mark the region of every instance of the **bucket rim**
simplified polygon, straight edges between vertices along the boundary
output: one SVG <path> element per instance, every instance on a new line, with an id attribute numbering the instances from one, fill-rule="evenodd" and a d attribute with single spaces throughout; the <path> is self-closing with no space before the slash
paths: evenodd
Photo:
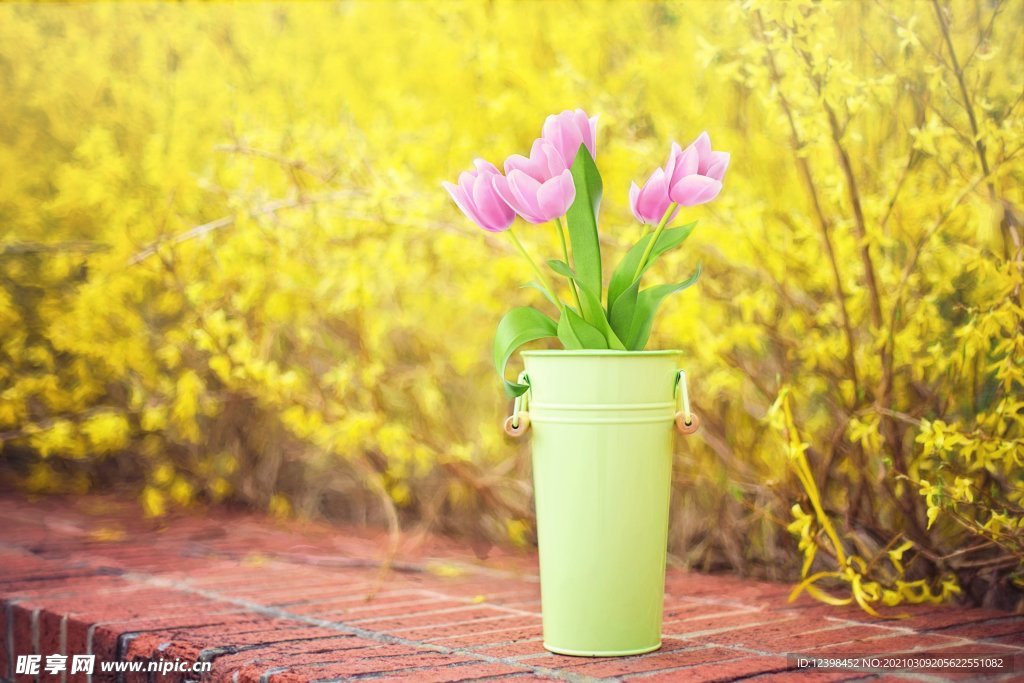
<path id="1" fill-rule="evenodd" d="M 679 356 L 684 354 L 681 350 L 641 350 L 637 351 L 602 349 L 577 349 L 571 350 L 560 349 L 556 350 L 532 350 L 519 352 L 521 356 L 528 357 L 534 356 L 545 357 L 569 357 L 574 356 L 583 357 L 604 356 L 620 358 L 627 357 L 672 356 Z"/>

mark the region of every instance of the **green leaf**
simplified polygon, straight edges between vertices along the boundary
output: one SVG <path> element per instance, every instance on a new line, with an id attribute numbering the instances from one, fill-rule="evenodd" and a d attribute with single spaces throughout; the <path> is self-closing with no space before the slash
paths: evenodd
<path id="1" fill-rule="evenodd" d="M 612 313 L 618 299 L 630 286 L 633 282 L 633 276 L 639 264 L 644 251 L 654 234 L 647 232 L 627 253 L 612 274 L 609 284 L 608 293 L 609 312 Z M 655 262 L 658 257 L 667 251 L 678 246 L 689 237 L 696 225 L 696 221 L 686 225 L 663 230 L 649 256 L 644 272 Z"/>
<path id="2" fill-rule="evenodd" d="M 569 265 L 563 261 L 553 259 L 547 261 L 548 266 L 556 273 L 565 277 L 572 279 L 576 279 L 576 276 Z"/>
<path id="3" fill-rule="evenodd" d="M 557 334 L 566 349 L 604 349 L 608 348 L 607 342 L 600 330 L 586 321 L 570 309 L 565 308 L 557 326 Z"/>
<path id="4" fill-rule="evenodd" d="M 701 265 L 698 264 L 697 269 L 691 277 L 681 283 L 658 285 L 639 292 L 629 334 L 627 335 L 626 342 L 627 347 L 632 350 L 642 350 L 646 344 L 649 337 L 655 312 L 664 298 L 673 293 L 686 289 L 697 281 L 701 272 Z"/>
<path id="5" fill-rule="evenodd" d="M 580 282 L 597 294 L 600 301 L 602 290 L 602 272 L 600 246 L 597 225 L 597 217 L 603 189 L 601 177 L 593 158 L 585 145 L 581 144 L 572 166 L 571 171 L 577 195 L 565 215 L 572 247 L 573 261 Z"/>
<path id="6" fill-rule="evenodd" d="M 635 312 L 640 283 L 639 278 L 623 291 L 610 306 L 610 323 L 612 328 L 621 339 L 626 339 L 629 334 Z M 611 295 L 611 288 L 608 293 Z"/>
<path id="7" fill-rule="evenodd" d="M 505 370 L 509 357 L 523 344 L 540 339 L 558 336 L 558 327 L 552 319 L 535 309 L 528 307 L 518 307 L 510 310 L 499 322 L 496 332 L 493 349 L 493 358 L 498 374 L 503 380 L 506 393 L 511 397 L 519 396 L 528 389 L 528 385 L 509 382 L 505 377 Z"/>
<path id="8" fill-rule="evenodd" d="M 576 274 L 565 262 L 558 260 L 549 260 L 547 263 L 552 270 L 576 283 L 581 294 L 582 318 L 599 330 L 605 338 L 607 345 L 599 348 L 610 348 L 620 350 L 625 350 L 625 346 L 610 325 L 599 297 L 590 288 L 580 281 Z"/>
<path id="9" fill-rule="evenodd" d="M 557 307 L 558 303 L 553 299 L 545 288 L 536 281 L 531 281 L 521 286 L 521 288 L 532 288 L 542 293 L 545 298 L 550 302 Z"/>

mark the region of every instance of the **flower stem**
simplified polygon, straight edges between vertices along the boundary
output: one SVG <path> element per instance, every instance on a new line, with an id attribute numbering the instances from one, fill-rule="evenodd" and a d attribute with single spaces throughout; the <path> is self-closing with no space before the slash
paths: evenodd
<path id="1" fill-rule="evenodd" d="M 564 305 L 555 294 L 543 273 L 528 253 L 519 239 L 510 228 L 507 232 L 516 247 L 523 257 L 527 260 L 537 277 L 540 284 L 547 293 L 550 298 L 555 302 L 560 311 L 564 311 Z"/>
<path id="2" fill-rule="evenodd" d="M 562 221 L 560 217 L 555 218 L 558 234 L 560 240 L 565 263 L 571 267 L 573 267 L 569 260 L 568 250 Z M 570 280 L 570 287 L 577 306 L 577 310 L 582 314 L 583 309 L 575 280 Z"/>
<path id="3" fill-rule="evenodd" d="M 633 281 L 637 280 L 641 275 L 647 263 L 648 259 L 664 228 L 678 206 L 678 203 L 671 203 L 665 212 L 655 230 L 643 254 L 633 277 Z"/>

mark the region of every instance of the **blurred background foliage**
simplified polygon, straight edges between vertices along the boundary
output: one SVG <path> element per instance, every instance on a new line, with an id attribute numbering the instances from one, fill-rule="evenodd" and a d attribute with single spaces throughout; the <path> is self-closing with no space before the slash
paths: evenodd
<path id="1" fill-rule="evenodd" d="M 499 422 L 509 409 L 488 359 L 494 326 L 504 310 L 539 298 L 509 243 L 470 227 L 439 187 L 475 155 L 495 161 L 527 149 L 547 114 L 579 106 L 599 116 L 598 162 L 604 174 L 603 239 L 614 253 L 640 236 L 628 210 L 627 187 L 664 161 L 670 139 L 685 144 L 705 128 L 733 160 L 722 197 L 687 214 L 701 224 L 684 249 L 661 260 L 655 275 L 678 278 L 704 262 L 699 286 L 666 306 L 649 346 L 682 349 L 704 429 L 678 445 L 670 552 L 675 564 L 796 580 L 823 599 L 887 604 L 960 595 L 985 604 L 1018 604 L 1024 552 L 1024 329 L 1021 252 L 1024 212 L 1023 0 L 722 2 L 374 2 L 217 4 L 3 4 L 0 14 L 0 461 L 5 480 L 30 493 L 129 490 L 150 517 L 213 503 L 247 503 L 279 516 L 323 516 L 459 534 L 477 546 L 533 542 L 528 445 L 504 441 Z M 553 230 L 520 229 L 536 253 L 557 254 Z"/>

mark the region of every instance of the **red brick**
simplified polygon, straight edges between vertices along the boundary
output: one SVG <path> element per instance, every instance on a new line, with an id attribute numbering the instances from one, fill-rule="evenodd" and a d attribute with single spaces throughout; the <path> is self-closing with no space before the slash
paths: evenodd
<path id="1" fill-rule="evenodd" d="M 897 608 L 897 611 L 907 613 L 910 617 L 893 622 L 900 627 L 918 630 L 933 630 L 940 629 L 950 626 L 966 624 L 998 618 L 1007 617 L 1007 612 L 982 608 L 964 609 L 955 605 L 942 605 L 925 607 L 909 606 Z"/>
<path id="2" fill-rule="evenodd" d="M 360 607 L 337 611 L 313 612 L 315 614 L 375 630 L 379 620 L 389 617 L 414 617 L 423 613 L 444 610 L 449 610 L 468 606 L 465 602 L 432 598 L 414 603 L 398 603 L 394 605 L 385 604 L 374 607 Z"/>
<path id="3" fill-rule="evenodd" d="M 12 621 L 11 606 L 5 601 L 0 602 L 0 680 L 9 680 L 13 677 L 13 673 L 10 669 L 9 663 L 12 658 L 12 654 L 8 645 L 9 639 L 13 639 L 13 630 L 10 622 Z"/>
<path id="4" fill-rule="evenodd" d="M 333 637 L 339 635 L 336 630 L 308 626 L 302 623 L 256 617 L 248 623 L 242 622 L 227 627 L 219 626 L 179 630 L 137 633 L 131 636 L 123 654 L 125 658 L 151 658 L 165 642 L 171 644 L 162 650 L 165 654 L 173 652 L 183 659 L 195 659 L 202 651 L 210 649 L 235 649 L 243 647 L 257 646 L 281 642 Z"/>
<path id="5" fill-rule="evenodd" d="M 681 622 L 664 627 L 664 632 L 674 636 L 708 644 L 723 644 L 753 646 L 774 638 L 787 635 L 800 628 L 802 622 L 796 618 L 783 616 L 774 616 L 768 613 L 725 618 L 716 620 L 696 620 L 692 622 Z"/>
<path id="6" fill-rule="evenodd" d="M 714 619 L 732 617 L 752 616 L 766 613 L 761 610 L 753 609 L 744 609 L 732 607 L 725 607 L 718 605 L 711 605 L 689 602 L 668 607 L 663 611 L 663 624 L 670 624 L 699 619 Z"/>
<path id="7" fill-rule="evenodd" d="M 736 656 L 736 651 L 724 648 L 698 646 L 691 649 L 677 650 L 665 653 L 659 652 L 639 656 L 603 659 L 596 661 L 577 663 L 559 667 L 582 675 L 598 677 L 619 677 L 633 674 L 692 666 L 730 659 Z"/>
<path id="8" fill-rule="evenodd" d="M 214 681 L 229 681 L 234 673 L 238 673 L 240 678 L 257 680 L 268 669 L 284 666 L 300 661 L 306 663 L 333 661 L 349 656 L 355 650 L 364 650 L 381 647 L 379 643 L 350 635 L 339 634 L 338 636 L 298 642 L 277 643 L 245 650 L 232 654 L 223 654 L 214 659 L 211 674 Z M 411 648 L 404 648 L 404 652 L 412 651 Z"/>
<path id="9" fill-rule="evenodd" d="M 33 625 L 38 619 L 39 608 L 28 603 L 17 603 L 10 605 L 12 617 L 13 637 L 13 658 L 16 659 L 18 655 L 41 654 L 36 650 L 33 632 Z M 22 674 L 14 676 L 16 683 L 34 683 L 34 677 Z"/>
<path id="10" fill-rule="evenodd" d="M 461 648 L 487 644 L 507 644 L 523 640 L 538 638 L 542 633 L 541 624 L 508 630 L 494 631 L 483 633 L 472 633 L 433 639 L 429 642 L 448 647 L 457 647 Z"/>
<path id="11" fill-rule="evenodd" d="M 525 628 L 536 630 L 541 629 L 541 616 L 522 616 L 511 614 L 506 614 L 502 616 L 484 618 L 470 622 L 459 622 L 427 628 L 411 629 L 405 629 L 391 632 L 402 637 L 430 642 L 450 637 L 458 637 L 466 635 L 484 635 Z"/>
<path id="12" fill-rule="evenodd" d="M 400 606 L 422 604 L 428 604 L 443 598 L 423 595 L 419 590 L 398 590 L 375 594 L 369 599 L 364 595 L 339 595 L 329 599 L 312 601 L 307 603 L 291 605 L 288 609 L 289 613 L 304 615 L 331 615 L 336 616 L 366 610 L 386 609 L 393 605 Z"/>
<path id="13" fill-rule="evenodd" d="M 422 626 L 440 625 L 458 622 L 468 622 L 495 617 L 506 617 L 509 613 L 495 608 L 479 605 L 469 605 L 461 604 L 455 607 L 396 617 L 373 617 L 362 619 L 347 620 L 346 623 L 356 626 L 380 632 L 391 632 L 401 629 L 409 629 Z"/>
<path id="14" fill-rule="evenodd" d="M 804 631 L 787 634 L 780 634 L 775 637 L 765 639 L 758 649 L 782 652 L 800 652 L 807 649 L 831 645 L 835 645 L 877 637 L 888 633 L 886 628 L 864 625 L 852 626 L 844 625 L 837 627 Z"/>
<path id="15" fill-rule="evenodd" d="M 916 633 L 911 635 L 900 635 L 872 639 L 838 645 L 834 645 L 817 648 L 811 648 L 807 651 L 816 655 L 831 654 L 865 654 L 878 655 L 897 654 L 930 648 L 939 648 L 946 646 L 961 644 L 961 639 L 931 634 Z"/>
<path id="16" fill-rule="evenodd" d="M 640 679 L 646 682 L 661 683 L 674 683 L 682 680 L 703 681 L 728 681 L 733 679 L 767 673 L 785 672 L 789 667 L 787 660 L 781 657 L 757 656 L 750 656 L 726 661 L 716 662 L 688 668 L 669 671 Z"/>
<path id="17" fill-rule="evenodd" d="M 62 632 L 64 628 L 65 615 L 54 613 L 43 609 L 39 614 L 38 620 L 39 642 L 39 650 L 43 655 L 56 654 L 68 654 L 62 642 Z M 61 679 L 61 674 L 51 674 L 41 670 L 39 679 L 40 683 L 59 683 Z"/>
<path id="18" fill-rule="evenodd" d="M 537 637 L 506 644 L 494 645 L 489 643 L 482 645 L 475 645 L 468 648 L 473 651 L 489 657 L 512 658 L 537 655 L 547 653 L 543 646 L 543 638 Z"/>
<path id="19" fill-rule="evenodd" d="M 419 670 L 393 676 L 385 676 L 373 680 L 377 681 L 398 683 L 407 681 L 411 683 L 445 683 L 457 681 L 466 681 L 486 678 L 489 683 L 493 683 L 493 677 L 530 671 L 528 669 L 505 664 L 489 663 L 474 663 L 470 662 L 465 664 L 456 664 L 425 671 Z M 530 680 L 538 680 L 532 676 Z"/>
<path id="20" fill-rule="evenodd" d="M 1013 634 L 1009 635 L 1001 636 L 986 639 L 986 643 L 994 643 L 1012 646 L 1019 648 L 1024 652 L 1024 642 L 1019 634 Z"/>
<path id="21" fill-rule="evenodd" d="M 281 683 L 299 680 L 338 678 L 375 673 L 397 672 L 405 669 L 447 666 L 474 660 L 462 656 L 428 651 L 422 651 L 411 654 L 392 656 L 359 658 L 314 666 L 304 665 L 293 666 L 286 671 L 269 677 L 268 683 Z"/>
<path id="22" fill-rule="evenodd" d="M 771 674 L 769 679 L 771 683 L 830 683 L 862 678 L 866 675 L 854 672 L 829 672 L 808 670 L 794 670 Z M 893 679 L 886 675 L 886 683 L 893 683 Z"/>
<path id="23" fill-rule="evenodd" d="M 1024 616 L 1003 616 L 999 618 L 942 629 L 936 632 L 943 635 L 954 636 L 975 640 L 984 641 L 990 638 L 1005 636 L 1017 636 L 1020 643 L 1024 644 Z"/>

